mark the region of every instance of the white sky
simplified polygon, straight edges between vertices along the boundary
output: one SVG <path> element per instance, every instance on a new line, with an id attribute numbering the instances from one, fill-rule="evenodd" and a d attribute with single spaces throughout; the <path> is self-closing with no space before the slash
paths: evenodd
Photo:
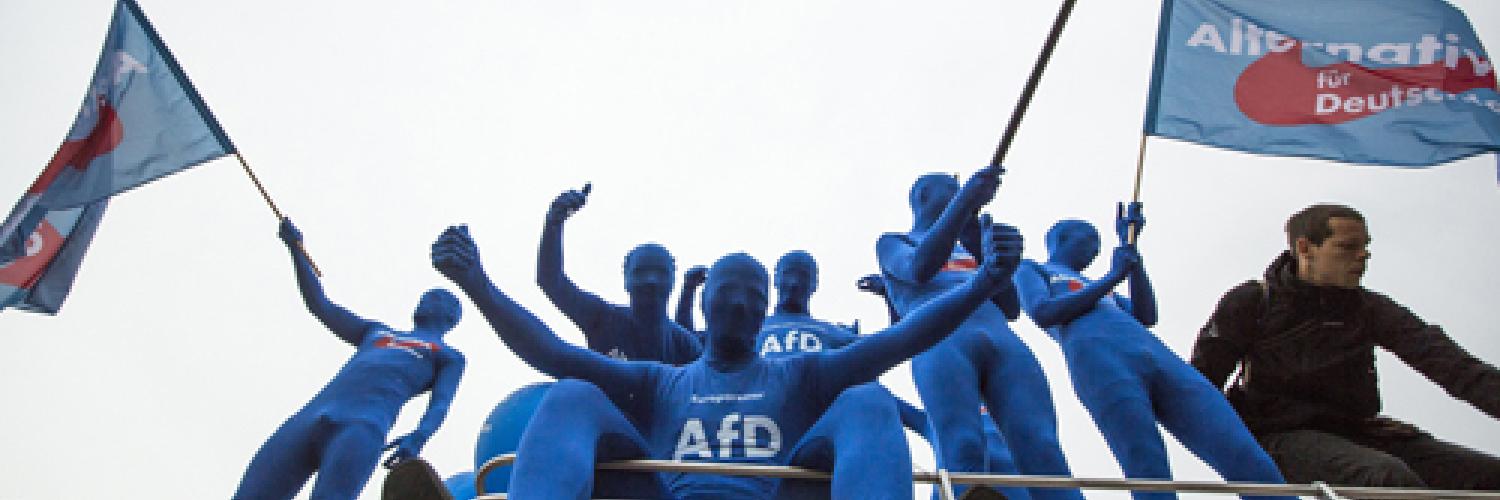
<path id="1" fill-rule="evenodd" d="M 855 279 L 876 269 L 873 246 L 877 234 L 909 228 L 906 192 L 915 176 L 930 171 L 968 172 L 987 163 L 1059 2 L 527 1 L 493 2 L 212 2 L 141 0 L 144 9 L 284 212 L 300 224 L 332 298 L 360 314 L 405 329 L 419 293 L 444 281 L 427 263 L 428 244 L 448 223 L 470 223 L 494 280 L 574 342 L 580 337 L 533 285 L 536 243 L 547 204 L 559 191 L 593 181 L 595 194 L 567 228 L 568 272 L 581 286 L 623 303 L 620 264 L 628 248 L 649 239 L 667 245 L 683 268 L 743 249 L 769 264 L 788 249 L 808 249 L 820 262 L 822 288 L 812 303 L 814 315 L 871 329 L 887 324 L 882 303 L 853 289 Z M 221 159 L 147 186 L 113 201 L 61 316 L 0 313 L 0 389 L 9 407 L 0 413 L 0 499 L 68 498 L 87 490 L 121 498 L 225 498 L 260 442 L 319 389 L 352 352 L 304 310 L 270 212 L 233 159 Z M 1341 201 L 1365 211 L 1375 240 L 1367 287 L 1388 293 L 1492 363 L 1500 361 L 1500 339 L 1489 316 L 1497 299 L 1494 223 L 1500 204 L 1493 154 L 1418 172 L 1256 156 L 1152 139 L 1143 191 L 1149 223 L 1140 245 L 1162 308 L 1158 336 L 1183 356 L 1220 293 L 1260 273 L 1283 244 L 1280 227 L 1288 213 L 1315 201 Z M 1011 171 L 990 211 L 1024 230 L 1030 258 L 1043 258 L 1042 233 L 1059 217 L 1083 217 L 1107 229 L 1115 201 L 1129 198 L 1160 2 L 1081 2 L 1008 159 Z M 8 0 L 0 3 L 0 198 L 20 195 L 63 140 L 93 69 L 113 0 Z M 453 411 L 424 454 L 445 474 L 471 469 L 474 440 L 484 416 L 509 391 L 544 377 L 513 356 L 466 301 L 466 318 L 447 338 L 470 359 Z M 1500 454 L 1500 424 L 1452 397 L 1388 355 L 1380 355 L 1386 411 L 1476 449 Z M 1078 477 L 1120 477 L 1119 469 L 1073 394 L 1057 345 L 1024 319 L 1013 325 L 1039 356 L 1053 385 L 1065 450 Z M 1492 50 L 1500 39 L 1500 3 L 1457 0 Z M 1218 479 L 1174 442 L 1173 466 L 1180 479 Z M 904 365 L 882 378 L 895 392 L 917 401 Z M 409 432 L 426 405 L 425 396 L 408 405 L 391 436 Z M 914 441 L 918 465 L 932 467 L 927 445 Z M 379 474 L 363 498 L 378 497 Z"/>

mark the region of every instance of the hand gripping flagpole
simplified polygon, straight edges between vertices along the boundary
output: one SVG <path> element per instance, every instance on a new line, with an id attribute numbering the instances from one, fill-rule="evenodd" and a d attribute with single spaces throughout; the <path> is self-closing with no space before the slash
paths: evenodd
<path id="1" fill-rule="evenodd" d="M 284 220 L 285 217 L 271 198 L 266 190 L 241 153 L 237 151 L 233 154 L 239 162 L 258 191 L 274 214 L 278 221 Z M 319 277 L 323 276 L 320 270 L 309 254 L 302 242 L 299 240 L 296 244 L 297 248 L 307 259 L 315 274 Z"/>
<path id="2" fill-rule="evenodd" d="M 1042 49 L 1034 65 L 1011 116 L 990 164 L 992 166 L 1000 166 L 1012 142 L 1047 65 L 1060 37 L 1062 31 L 1077 0 L 1064 0 L 1062 5 Z"/>

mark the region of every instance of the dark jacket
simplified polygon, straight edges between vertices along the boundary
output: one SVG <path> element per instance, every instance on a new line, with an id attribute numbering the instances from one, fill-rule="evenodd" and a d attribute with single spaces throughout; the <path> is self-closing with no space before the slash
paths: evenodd
<path id="1" fill-rule="evenodd" d="M 1229 398 L 1253 433 L 1261 433 L 1297 429 L 1316 429 L 1340 433 L 1360 429 L 1381 410 L 1376 381 L 1374 346 L 1384 348 L 1453 395 L 1500 419 L 1500 370 L 1476 358 L 1454 343 L 1438 326 L 1428 324 L 1386 296 L 1360 288 L 1350 289 L 1309 285 L 1295 277 L 1295 261 L 1288 251 L 1271 263 L 1262 282 L 1248 281 L 1227 292 L 1200 333 L 1193 349 L 1191 363 L 1217 387 L 1223 387 L 1237 366 L 1241 371 L 1228 388 Z"/>

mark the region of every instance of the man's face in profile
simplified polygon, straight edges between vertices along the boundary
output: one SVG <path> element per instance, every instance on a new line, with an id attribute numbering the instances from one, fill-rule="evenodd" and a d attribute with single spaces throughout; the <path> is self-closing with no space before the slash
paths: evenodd
<path id="1" fill-rule="evenodd" d="M 1297 241 L 1297 256 L 1300 263 L 1299 278 L 1311 284 L 1347 288 L 1359 287 L 1370 254 L 1368 247 L 1370 240 L 1365 225 L 1358 220 L 1341 217 L 1329 218 L 1328 224 L 1332 232 L 1321 244 L 1314 244 L 1304 238 Z"/>

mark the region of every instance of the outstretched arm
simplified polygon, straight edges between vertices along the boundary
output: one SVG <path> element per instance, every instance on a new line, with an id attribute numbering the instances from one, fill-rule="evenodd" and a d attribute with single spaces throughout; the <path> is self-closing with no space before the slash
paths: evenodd
<path id="1" fill-rule="evenodd" d="M 940 270 L 949 257 L 963 227 L 981 207 L 993 198 L 1000 183 L 1000 175 L 1005 171 L 1002 167 L 991 165 L 983 168 L 973 174 L 947 206 L 942 214 L 918 243 L 912 257 L 908 274 L 899 277 L 917 282 L 927 282 Z"/>
<path id="2" fill-rule="evenodd" d="M 680 326 L 689 331 L 696 331 L 693 310 L 697 290 L 706 281 L 707 268 L 701 265 L 689 268 L 684 274 L 683 282 L 674 319 Z"/>
<path id="3" fill-rule="evenodd" d="M 465 226 L 451 226 L 441 234 L 433 245 L 431 258 L 435 268 L 459 287 L 474 303 L 501 339 L 518 356 L 534 368 L 555 378 L 577 378 L 591 382 L 613 395 L 621 389 L 629 390 L 642 382 L 643 369 L 570 344 L 557 337 L 544 323 L 497 288 L 483 270 L 477 247 Z"/>
<path id="4" fill-rule="evenodd" d="M 1124 245 L 1115 249 L 1111 269 L 1104 277 L 1078 290 L 1053 297 L 1046 279 L 1037 266 L 1027 266 L 1037 271 L 1019 273 L 1017 279 L 1022 305 L 1040 328 L 1048 328 L 1069 322 L 1093 309 L 1099 301 L 1124 279 L 1139 260 L 1133 248 Z"/>
<path id="5" fill-rule="evenodd" d="M 415 429 L 411 432 L 391 442 L 386 449 L 396 448 L 386 463 L 388 467 L 407 459 L 419 456 L 422 449 L 438 429 L 446 417 L 454 397 L 465 366 L 465 360 L 461 354 L 443 346 L 444 351 L 439 352 L 441 364 L 432 386 L 427 408 Z"/>
<path id="6" fill-rule="evenodd" d="M 373 323 L 354 314 L 343 307 L 330 301 L 324 291 L 321 281 L 302 249 L 303 236 L 289 218 L 282 218 L 278 234 L 286 245 L 291 255 L 300 292 L 307 309 L 334 334 L 351 345 L 358 346 Z"/>
<path id="7" fill-rule="evenodd" d="M 557 196 L 549 207 L 544 224 L 537 260 L 536 283 L 559 310 L 579 326 L 586 336 L 596 330 L 595 323 L 601 320 L 609 309 L 609 304 L 596 295 L 583 290 L 567 277 L 564 270 L 563 227 L 567 218 L 584 206 L 592 184 L 586 184 L 582 189 L 565 191 Z"/>
<path id="8" fill-rule="evenodd" d="M 1137 252 L 1137 264 L 1127 278 L 1130 298 L 1120 300 L 1122 308 L 1130 312 L 1143 326 L 1154 327 L 1158 320 L 1158 312 L 1153 288 Z M 1136 243 L 1145 223 L 1140 202 L 1132 202 L 1127 205 L 1117 204 L 1116 228 L 1121 242 L 1138 249 Z"/>
<path id="9" fill-rule="evenodd" d="M 888 369 L 936 344 L 954 331 L 980 303 L 986 300 L 1008 281 L 1020 259 L 1022 239 L 1016 228 L 1001 224 L 989 224 L 988 216 L 984 216 L 984 262 L 968 281 L 929 301 L 903 318 L 900 322 L 876 334 L 865 336 L 842 349 L 825 352 L 815 357 L 819 364 L 817 376 L 826 381 L 826 388 L 835 391 L 873 380 Z"/>

